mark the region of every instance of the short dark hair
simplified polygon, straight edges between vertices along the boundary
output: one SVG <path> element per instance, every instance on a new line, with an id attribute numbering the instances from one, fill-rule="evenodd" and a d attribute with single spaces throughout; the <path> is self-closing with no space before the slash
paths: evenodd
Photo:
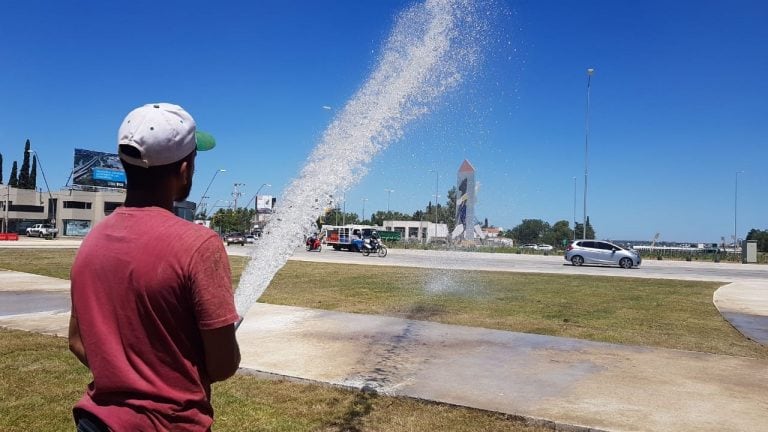
<path id="1" fill-rule="evenodd" d="M 158 183 L 177 174 L 183 162 L 189 162 L 197 154 L 195 149 L 190 154 L 178 161 L 165 165 L 146 167 L 131 164 L 121 159 L 122 164 L 126 174 L 127 188 L 137 190 L 144 190 L 157 187 Z M 134 146 L 124 145 L 120 145 L 120 151 L 130 157 L 141 158 L 139 151 Z"/>

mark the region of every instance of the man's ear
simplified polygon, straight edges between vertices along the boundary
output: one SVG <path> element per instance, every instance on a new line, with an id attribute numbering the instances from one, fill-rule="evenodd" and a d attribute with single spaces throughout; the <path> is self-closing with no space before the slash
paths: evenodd
<path id="1" fill-rule="evenodd" d="M 192 176 L 190 171 L 192 168 L 191 164 L 187 161 L 183 161 L 179 168 L 179 173 L 182 180 L 182 185 L 187 185 L 191 180 Z"/>

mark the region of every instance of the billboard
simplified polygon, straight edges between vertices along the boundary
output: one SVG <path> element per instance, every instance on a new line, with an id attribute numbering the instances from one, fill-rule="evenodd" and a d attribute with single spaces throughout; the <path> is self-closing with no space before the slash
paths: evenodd
<path id="1" fill-rule="evenodd" d="M 275 203 L 275 199 L 270 195 L 260 195 L 256 197 L 256 209 L 258 213 L 272 213 Z"/>
<path id="2" fill-rule="evenodd" d="M 73 185 L 110 188 L 126 188 L 126 179 L 124 170 L 117 154 L 81 149 L 75 149 L 74 158 L 74 165 L 72 179 Z"/>

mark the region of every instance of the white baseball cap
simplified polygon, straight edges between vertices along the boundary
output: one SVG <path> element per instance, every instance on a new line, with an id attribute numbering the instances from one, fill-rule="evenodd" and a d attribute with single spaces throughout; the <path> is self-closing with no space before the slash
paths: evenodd
<path id="1" fill-rule="evenodd" d="M 119 129 L 118 136 L 118 153 L 120 158 L 129 164 L 146 167 L 165 165 L 176 162 L 186 157 L 196 149 L 202 151 L 212 149 L 215 145 L 215 140 L 208 134 L 196 131 L 196 124 L 193 118 L 180 106 L 167 103 L 156 103 L 142 106 L 133 110 L 126 116 Z M 123 150 L 123 146 L 130 146 L 137 150 L 139 156 L 126 154 Z"/>

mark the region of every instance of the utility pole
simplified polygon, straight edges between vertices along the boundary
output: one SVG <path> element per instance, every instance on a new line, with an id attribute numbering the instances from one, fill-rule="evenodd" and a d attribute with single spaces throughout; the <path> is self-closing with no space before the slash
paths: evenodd
<path id="1" fill-rule="evenodd" d="M 586 239 L 587 215 L 588 166 L 589 121 L 590 105 L 590 98 L 591 78 L 594 72 L 593 67 L 586 70 L 588 77 L 587 86 L 585 132 L 585 161 L 584 184 L 584 200 L 583 207 L 584 211 L 583 218 L 583 234 L 582 239 Z"/>
<path id="2" fill-rule="evenodd" d="M 243 194 L 240 190 L 240 187 L 246 185 L 243 183 L 234 183 L 233 192 L 232 191 L 233 201 L 233 208 L 236 213 L 237 209 L 237 201 L 239 197 Z"/>

